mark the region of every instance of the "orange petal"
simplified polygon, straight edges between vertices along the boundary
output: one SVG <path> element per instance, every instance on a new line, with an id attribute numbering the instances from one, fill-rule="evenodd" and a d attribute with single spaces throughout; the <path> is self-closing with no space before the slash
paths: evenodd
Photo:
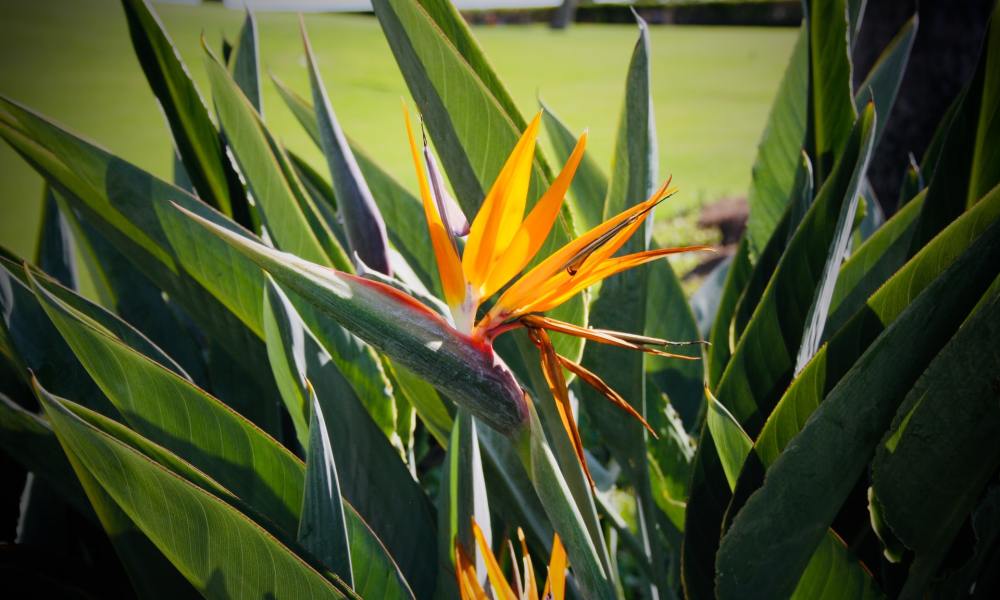
<path id="1" fill-rule="evenodd" d="M 531 559 L 528 550 L 523 530 L 518 526 L 517 534 L 522 550 L 522 557 L 525 573 L 525 588 L 527 592 L 528 600 L 539 600 L 536 580 Z"/>
<path id="2" fill-rule="evenodd" d="M 540 111 L 523 133 L 494 182 L 472 224 L 462 259 L 462 264 L 465 276 L 479 296 L 484 297 L 479 292 L 494 262 L 510 243 L 522 221 L 530 177 L 536 139 L 541 115 Z"/>
<path id="3" fill-rule="evenodd" d="M 493 553 L 480 528 L 473 518 L 471 523 L 476 540 L 486 565 L 489 579 L 495 595 L 507 600 L 518 600 L 510 586 L 506 580 L 495 556 Z"/>
<path id="4" fill-rule="evenodd" d="M 527 216 L 508 246 L 497 258 L 483 286 L 482 297 L 487 298 L 491 296 L 516 275 L 530 262 L 546 240 L 562 206 L 564 198 L 568 190 L 586 147 L 587 133 L 583 132 L 574 149 L 557 178 Z"/>
<path id="5" fill-rule="evenodd" d="M 561 420 L 573 445 L 579 461 L 590 484 L 594 487 L 594 482 L 586 462 L 582 440 L 573 415 L 566 384 L 557 355 L 545 330 L 529 328 L 529 334 L 535 344 L 539 349 L 541 356 L 543 373 L 555 400 L 555 404 Z"/>
<path id="6" fill-rule="evenodd" d="M 589 246 L 637 215 L 647 213 L 654 206 L 674 192 L 668 188 L 669 180 L 647 200 L 628 209 L 599 225 L 562 247 L 519 279 L 502 294 L 488 316 L 493 318 L 499 315 L 512 313 L 529 300 L 536 297 L 541 286 L 561 273 L 567 276 L 565 269 L 567 263 L 576 257 Z M 518 313 L 525 314 L 525 310 Z"/>
<path id="7" fill-rule="evenodd" d="M 643 416 L 630 405 L 619 393 L 609 386 L 598 376 L 581 365 L 569 360 L 562 356 L 558 356 L 561 365 L 578 376 L 583 381 L 603 395 L 610 401 L 619 408 L 625 411 L 642 423 L 642 424 L 654 438 L 658 438 L 657 434 L 648 423 Z"/>
<path id="8" fill-rule="evenodd" d="M 618 333 L 608 330 L 587 328 L 538 315 L 529 315 L 519 319 L 525 326 L 531 328 L 544 329 L 561 333 L 627 349 L 639 351 L 659 356 L 689 360 L 698 360 L 698 358 L 684 355 L 679 355 L 665 352 L 634 343 L 622 337 L 618 337 Z"/>
<path id="9" fill-rule="evenodd" d="M 708 246 L 689 246 L 683 247 L 650 250 L 614 258 L 604 258 L 601 263 L 589 264 L 574 277 L 565 277 L 553 278 L 553 283 L 546 287 L 551 288 L 520 308 L 522 314 L 528 312 L 545 312 L 560 305 L 584 289 L 608 277 L 667 255 L 693 251 L 714 250 Z"/>
<path id="10" fill-rule="evenodd" d="M 446 303 L 452 307 L 461 305 L 465 299 L 466 291 L 465 281 L 458 255 L 449 233 L 443 223 L 430 190 L 411 127 L 408 110 L 404 102 L 403 109 L 412 156 L 416 170 L 423 206 L 432 244 L 434 250 Z"/>
<path id="11" fill-rule="evenodd" d="M 565 586 L 566 570 L 568 567 L 568 558 L 564 547 L 558 534 L 555 534 L 553 542 L 548 571 L 548 576 L 543 594 L 543 598 L 552 598 L 552 600 L 565 600 Z"/>
<path id="12" fill-rule="evenodd" d="M 465 552 L 460 543 L 456 540 L 455 551 L 455 569 L 457 582 L 460 594 L 461 600 L 488 600 L 487 595 L 478 581 L 474 564 Z"/>

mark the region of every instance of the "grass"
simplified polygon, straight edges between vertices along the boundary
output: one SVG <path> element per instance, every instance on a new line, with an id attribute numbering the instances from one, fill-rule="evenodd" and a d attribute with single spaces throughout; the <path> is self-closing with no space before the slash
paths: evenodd
<path id="1" fill-rule="evenodd" d="M 794 32 L 785 28 L 652 27 L 654 103 L 659 140 L 661 176 L 672 173 L 682 192 L 658 213 L 657 237 L 664 243 L 679 243 L 699 238 L 691 229 L 697 206 L 718 197 L 746 193 L 755 150 L 769 107 L 794 40 Z M 164 179 L 171 177 L 170 138 L 157 104 L 132 53 L 126 23 L 118 2 L 90 0 L 0 1 L 0 93 L 30 106 Z M 565 32 L 553 32 L 542 26 L 475 27 L 474 32 L 523 113 L 535 112 L 539 95 L 574 129 L 590 128 L 590 150 L 603 166 L 609 163 L 622 98 L 624 73 L 636 38 L 636 27 L 615 25 L 578 25 Z M 405 145 L 398 98 L 409 96 L 376 20 L 364 15 L 310 15 L 305 19 L 335 108 L 346 130 L 406 185 L 415 185 Z M 38 225 L 41 181 L 12 150 L 0 143 L 0 243 L 25 257 L 32 256 Z M 208 91 L 199 39 L 204 34 L 212 48 L 219 48 L 223 34 L 234 39 L 243 15 L 214 4 L 195 7 L 167 4 L 156 7 L 202 92 Z M 308 97 L 308 83 L 295 14 L 259 14 L 263 67 Z M 326 172 L 321 157 L 283 105 L 270 81 L 264 83 L 264 118 L 284 142 Z"/>

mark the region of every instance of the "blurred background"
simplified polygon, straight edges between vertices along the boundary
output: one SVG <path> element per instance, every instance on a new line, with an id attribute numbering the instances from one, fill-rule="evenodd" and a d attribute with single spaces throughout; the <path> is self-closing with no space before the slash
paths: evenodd
<path id="1" fill-rule="evenodd" d="M 655 236 L 663 246 L 704 243 L 725 245 L 738 239 L 746 214 L 745 198 L 756 148 L 802 17 L 800 2 L 671 0 L 630 4 L 593 0 L 457 0 L 457 4 L 524 115 L 538 111 L 539 98 L 574 130 L 590 129 L 589 150 L 607 172 L 624 90 L 624 73 L 637 36 L 633 8 L 651 24 L 654 107 L 659 141 L 660 177 L 672 175 L 681 192 L 657 210 Z M 121 5 L 113 0 L 0 0 L 0 93 L 37 110 L 113 152 L 166 179 L 172 178 L 169 132 L 132 50 Z M 367 0 L 176 0 L 153 3 L 203 94 L 208 90 L 200 38 L 215 50 L 237 34 L 246 4 L 258 17 L 263 69 L 306 97 L 310 96 L 296 13 L 303 12 L 331 99 L 345 130 L 401 182 L 415 191 L 415 179 L 406 147 L 399 100 L 409 94 Z M 904 157 L 882 165 L 876 159 L 870 174 L 875 190 L 896 188 L 909 152 L 920 157 L 936 122 L 973 67 L 989 5 L 988 0 L 922 0 L 917 42 L 884 140 L 882 156 Z M 33 256 L 39 223 L 42 181 L 11 149 L 0 143 L 0 243 L 22 256 Z M 864 26 L 852 51 L 859 73 L 866 73 L 882 47 L 917 7 L 914 0 L 867 0 Z M 271 80 L 263 81 L 264 118 L 286 145 L 325 173 L 324 160 L 279 97 Z M 710 265 L 697 270 L 694 256 L 674 263 L 689 293 Z"/>

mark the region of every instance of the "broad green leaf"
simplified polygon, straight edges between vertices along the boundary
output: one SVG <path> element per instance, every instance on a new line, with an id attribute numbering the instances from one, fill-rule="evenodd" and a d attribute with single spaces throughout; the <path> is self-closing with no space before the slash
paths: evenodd
<path id="1" fill-rule="evenodd" d="M 885 597 L 875 585 L 872 577 L 850 552 L 844 542 L 831 532 L 824 537 L 817 548 L 791 596 L 792 600 L 838 600 L 846 598 L 861 600 L 872 600 Z"/>
<path id="2" fill-rule="evenodd" d="M 856 114 L 852 91 L 850 53 L 848 41 L 848 21 L 845 6 L 846 0 L 809 0 L 804 6 L 809 34 L 809 123 L 806 147 L 813 164 L 816 183 L 815 188 L 819 190 L 832 172 L 848 139 Z"/>
<path id="3" fill-rule="evenodd" d="M 918 28 L 918 17 L 916 13 L 907 20 L 882 52 L 864 80 L 859 86 L 854 98 L 856 110 L 860 112 L 869 99 L 874 102 L 876 111 L 881 116 L 876 125 L 875 141 L 877 145 L 891 113 L 899 87 L 905 72 Z"/>
<path id="4" fill-rule="evenodd" d="M 897 320 L 910 303 L 963 254 L 1000 216 L 1000 187 L 947 228 L 873 294 L 819 351 L 790 385 L 769 417 L 755 443 L 755 453 L 764 468 L 770 467 L 789 443 L 799 432 L 819 404 L 884 329 Z M 762 473 L 741 475 L 740 487 L 747 486 L 754 488 L 760 485 Z"/>
<path id="5" fill-rule="evenodd" d="M 704 390 L 708 406 L 706 417 L 706 425 L 710 432 L 722 466 L 731 489 L 736 486 L 736 479 L 743 464 L 753 445 L 751 438 L 747 435 L 733 415 L 713 396 L 709 390 Z"/>
<path id="6" fill-rule="evenodd" d="M 720 403 L 727 408 L 751 437 L 757 434 L 793 373 L 794 357 L 806 326 L 807 310 L 813 301 L 820 271 L 826 259 L 845 197 L 853 197 L 850 187 L 873 141 L 874 110 L 870 105 L 856 124 L 840 160 L 790 240 L 714 392 Z M 711 574 L 705 582 L 707 565 L 714 561 L 721 527 L 730 497 L 728 482 L 714 447 L 712 432 L 703 428 L 698 449 L 686 519 L 683 563 L 685 587 L 688 594 L 700 598 L 712 596 Z"/>
<path id="7" fill-rule="evenodd" d="M 608 187 L 607 177 L 600 169 L 591 155 L 585 152 L 580 162 L 570 187 L 570 195 L 572 199 L 570 205 L 574 219 L 580 231 L 588 231 L 603 221 L 603 209 Z M 555 158 L 563 164 L 570 157 L 578 138 L 553 112 L 545 103 L 539 100 L 543 115 L 542 120 L 555 153 Z"/>
<path id="8" fill-rule="evenodd" d="M 231 354 L 250 364 L 262 364 L 266 357 L 263 345 L 254 335 L 261 335 L 259 325 L 262 278 L 250 279 L 261 283 L 247 293 L 233 274 L 245 275 L 231 257 L 218 252 L 227 246 L 209 237 L 196 241 L 183 239 L 184 244 L 172 245 L 159 211 L 175 212 L 169 203 L 177 202 L 242 232 L 239 228 L 197 199 L 69 133 L 34 113 L 6 100 L 0 100 L 0 133 L 68 202 L 77 216 L 84 218 L 123 256 L 172 299 L 177 301 L 209 338 L 219 343 Z M 259 369 L 249 374 L 263 383 Z"/>
<path id="9" fill-rule="evenodd" d="M 566 548 L 569 561 L 573 568 L 573 573 L 585 596 L 599 598 L 611 598 L 616 597 L 612 578 L 603 565 L 601 556 L 603 552 L 596 547 L 585 521 L 561 472 L 547 440 L 533 404 L 528 404 L 530 424 L 515 441 L 517 451 L 550 520 Z"/>
<path id="10" fill-rule="evenodd" d="M 417 274 L 428 290 L 440 292 L 436 261 L 427 231 L 426 221 L 420 201 L 375 162 L 356 142 L 349 139 L 349 145 L 371 190 L 372 194 L 385 221 L 390 242 L 404 257 L 409 265 Z M 317 146 L 321 147 L 319 128 L 312 105 L 282 83 L 277 78 L 273 78 L 277 89 L 289 108 Z M 329 198 L 334 198 L 331 186 Z"/>
<path id="11" fill-rule="evenodd" d="M 66 408 L 65 401 L 41 391 L 41 400 L 61 442 L 94 477 L 122 509 L 163 552 L 201 593 L 213 598 L 253 597 L 271 594 L 275 597 L 345 597 L 336 586 L 264 529 L 217 496 L 165 468 L 126 443 L 115 439 L 79 418 Z"/>
<path id="12" fill-rule="evenodd" d="M 204 230 L 178 214 L 172 203 L 177 203 L 244 237 L 250 234 L 182 191 L 70 135 L 41 118 L 13 104 L 3 104 L 18 119 L 4 120 L 5 113 L 0 112 L 0 132 L 45 175 L 60 186 L 77 209 L 84 211 L 110 240 L 169 296 L 177 300 L 212 339 L 245 364 L 264 364 L 267 353 L 259 338 L 264 337 L 260 320 L 264 278 L 257 266 Z M 328 352 L 388 434 L 395 426 L 394 405 L 385 399 L 391 388 L 373 351 L 337 326 L 322 328 L 312 327 Z M 270 371 L 251 368 L 249 375 L 264 386 L 271 387 Z M 309 313 L 299 308 L 309 325 L 314 326 Z M 29 129 L 30 137 L 16 125 Z"/>
<path id="13" fill-rule="evenodd" d="M 803 151 L 800 155 L 801 164 L 795 175 L 795 182 L 786 208 L 768 240 L 754 262 L 752 271 L 740 295 L 729 326 L 727 343 L 730 350 L 734 349 L 758 306 L 765 291 L 790 241 L 815 199 L 813 187 L 813 170 L 808 156 Z"/>
<path id="14" fill-rule="evenodd" d="M 486 68 L 471 52 L 472 38 L 457 46 L 437 24 L 443 12 L 455 10 L 436 0 L 426 0 L 424 5 L 414 0 L 375 0 L 373 7 L 391 49 L 423 118 L 459 204 L 470 218 L 474 216 L 524 128 L 523 120 L 511 112 L 511 104 L 497 98 L 498 84 L 482 78 Z M 542 259 L 569 241 L 575 232 L 570 211 L 566 206 L 535 260 Z M 526 208 L 533 206 L 550 181 L 540 153 L 536 151 Z M 576 323 L 586 323 L 586 309 L 583 296 L 577 296 L 553 311 L 551 317 Z M 584 344 L 578 338 L 567 336 L 555 341 L 559 353 L 573 360 L 579 360 Z M 454 31 L 462 26 L 454 22 L 447 30 Z"/>
<path id="15" fill-rule="evenodd" d="M 869 103 L 870 110 L 866 109 L 865 116 L 871 115 L 873 133 L 870 133 L 860 151 L 855 169 L 847 186 L 830 242 L 825 262 L 819 275 L 813 300 L 806 317 L 805 326 L 796 359 L 795 372 L 798 373 L 819 348 L 841 265 L 847 253 L 861 190 L 874 145 L 878 120 L 873 103 Z"/>
<path id="16" fill-rule="evenodd" d="M 30 382 L 29 371 L 47 386 L 62 393 L 73 395 L 79 402 L 108 415 L 116 415 L 117 411 L 99 390 L 71 350 L 51 323 L 29 287 L 24 265 L 14 263 L 3 256 L 0 260 L 0 339 L 4 353 L 11 362 L 18 377 L 25 383 Z"/>
<path id="17" fill-rule="evenodd" d="M 201 597 L 195 589 L 142 532 L 93 476 L 70 451 L 64 454 L 73 470 L 70 476 L 74 482 L 78 480 L 86 492 L 86 496 L 98 517 L 101 525 L 111 541 L 122 564 L 125 568 L 137 596 L 144 598 L 162 598 L 166 600 Z M 51 442 L 58 446 L 59 442 L 50 427 L 46 426 Z"/>
<path id="18" fill-rule="evenodd" d="M 398 565 L 409 586 L 417 597 L 426 597 L 433 592 L 435 581 L 434 523 L 431 506 L 425 494 L 402 462 L 397 448 L 391 445 L 343 376 L 307 329 L 305 337 L 306 374 L 314 388 L 324 415 L 338 469 L 343 496 L 361 515 Z M 356 529 L 353 525 L 348 534 L 353 545 L 359 541 L 350 534 Z M 360 565 L 355 554 L 355 568 Z"/>
<path id="19" fill-rule="evenodd" d="M 836 332 L 854 313 L 906 260 L 915 221 L 923 201 L 923 194 L 905 205 L 854 252 L 846 262 L 841 266 L 830 307 L 827 329 L 829 333 Z"/>
<path id="20" fill-rule="evenodd" d="M 519 129 L 524 129 L 527 124 L 521 116 L 512 98 L 489 63 L 489 61 L 473 36 L 465 19 L 452 2 L 445 0 L 419 0 L 422 7 L 451 44 L 457 49 L 458 53 L 479 79 L 484 87 L 493 95 L 506 114 Z"/>
<path id="21" fill-rule="evenodd" d="M 790 594 L 841 505 L 863 471 L 897 409 L 901 398 L 945 343 L 997 273 L 995 265 L 1000 264 L 1000 226 L 995 223 L 961 258 L 924 290 L 874 342 L 824 400 L 800 432 L 771 467 L 762 487 L 748 500 L 721 541 L 718 559 L 720 597 L 745 597 L 749 592 L 762 598 Z M 952 343 L 959 344 L 973 331 L 1000 315 L 1000 296 L 995 294 L 955 335 Z"/>
<path id="22" fill-rule="evenodd" d="M 749 259 L 749 237 L 747 234 L 738 246 L 728 270 L 709 338 L 710 345 L 707 353 L 705 370 L 707 383 L 710 389 L 716 389 L 731 356 L 732 349 L 729 340 L 732 320 L 740 299 L 751 277 L 753 267 Z"/>
<path id="23" fill-rule="evenodd" d="M 684 516 L 689 489 L 691 464 L 694 456 L 694 441 L 689 435 L 682 420 L 666 398 L 658 404 L 660 411 L 656 414 L 650 414 L 650 424 L 656 429 L 659 439 L 647 442 L 647 452 L 650 477 L 654 500 L 678 533 L 684 531 Z M 651 397 L 659 392 L 647 389 L 647 397 Z"/>
<path id="24" fill-rule="evenodd" d="M 270 519 L 284 531 L 295 532 L 298 522 L 297 515 L 301 505 L 301 465 L 292 454 L 271 438 L 217 400 L 149 357 L 130 347 L 111 331 L 87 319 L 36 283 L 34 289 L 45 310 L 88 371 L 128 423 L 143 435 L 177 453 L 230 489 L 249 505 Z M 277 401 L 262 397 L 260 401 Z"/>
<path id="25" fill-rule="evenodd" d="M 35 258 L 35 263 L 42 270 L 66 286 L 75 289 L 78 282 L 76 254 L 76 246 L 68 220 L 61 210 L 50 187 L 44 186 L 41 229 L 38 239 Z"/>
<path id="26" fill-rule="evenodd" d="M 239 34 L 238 41 L 231 58 L 226 57 L 225 61 L 229 66 L 229 70 L 234 80 L 242 91 L 258 114 L 263 115 L 259 57 L 259 39 L 256 20 L 252 12 L 247 8 L 245 18 Z"/>
<path id="27" fill-rule="evenodd" d="M 134 49 L 148 81 L 166 116 L 178 151 L 188 174 L 201 199 L 233 217 L 233 198 L 243 194 L 216 129 L 179 53 L 147 0 L 122 0 Z"/>
<path id="28" fill-rule="evenodd" d="M 651 50 L 647 24 L 637 17 L 639 33 L 629 64 L 613 159 L 614 170 L 604 203 L 603 219 L 609 218 L 648 198 L 657 187 L 658 148 L 651 99 Z M 651 300 L 649 276 L 654 266 L 644 266 L 621 273 L 603 282 L 598 297 L 593 303 L 590 323 L 592 327 L 619 331 L 666 334 L 673 340 L 678 336 L 696 334 L 692 316 L 669 264 L 662 264 L 656 292 L 669 294 Z M 645 559 L 660 566 L 667 563 L 666 535 L 659 526 L 659 509 L 654 500 L 647 462 L 648 434 L 640 422 L 609 402 L 600 392 L 585 384 L 581 389 L 581 404 L 605 442 L 636 488 L 639 536 L 647 552 Z M 621 395 L 641 415 L 650 415 L 661 409 L 651 401 L 662 402 L 662 396 L 656 395 L 647 402 L 645 381 L 646 354 L 592 342 L 586 346 L 582 363 Z M 649 250 L 653 220 L 651 215 L 644 225 L 621 249 L 625 254 Z M 664 569 L 652 582 L 652 595 L 669 586 Z M 677 324 L 658 322 L 663 310 L 673 310 L 678 319 Z M 672 365 L 660 363 L 658 370 L 670 369 Z"/>
<path id="29" fill-rule="evenodd" d="M 965 90 L 942 140 L 938 159 L 934 167 L 925 198 L 911 243 L 910 255 L 915 253 L 967 207 L 973 204 L 1000 181 L 1000 152 L 992 141 L 1000 135 L 1000 121 L 994 117 L 1000 109 L 1000 76 L 996 75 L 1000 61 L 1000 5 L 994 7 L 975 74 Z"/>
<path id="30" fill-rule="evenodd" d="M 748 254 L 753 264 L 764 249 L 791 198 L 800 164 L 800 154 L 805 141 L 808 113 L 807 103 L 809 80 L 809 46 L 808 25 L 804 24 L 793 49 L 761 138 L 752 171 L 751 185 L 748 196 L 749 214 L 746 237 Z"/>
<path id="31" fill-rule="evenodd" d="M 169 450 L 175 452 L 237 495 L 249 507 L 294 539 L 302 504 L 304 469 L 302 463 L 286 449 L 223 404 L 147 356 L 126 345 L 108 329 L 83 318 L 70 306 L 58 299 L 36 282 L 35 291 L 53 320 L 68 339 L 102 389 L 119 408 L 128 423 Z M 357 562 L 368 574 L 362 583 L 356 574 L 360 590 L 367 586 L 405 587 L 381 544 L 352 507 L 347 516 L 351 532 L 361 532 L 352 538 L 352 548 L 360 546 Z M 415 523 L 419 520 L 419 506 L 405 505 Z M 362 447 L 362 434 L 350 441 Z M 401 489 L 395 498 L 413 496 Z M 368 483 L 359 477 L 354 486 Z M 398 526 L 401 535 L 411 530 Z"/>
<path id="32" fill-rule="evenodd" d="M 482 428 L 468 411 L 459 408 L 455 417 L 442 472 L 438 519 L 438 594 L 455 593 L 454 576 L 455 544 L 459 542 L 473 560 L 482 585 L 486 585 L 486 564 L 483 554 L 479 551 L 472 529 L 473 519 L 479 525 L 488 544 L 492 545 L 492 530 L 489 498 L 486 487 L 478 431 Z"/>
<path id="33" fill-rule="evenodd" d="M 71 203 L 57 193 L 60 205 L 75 229 L 78 245 L 101 302 L 118 316 L 140 331 L 180 365 L 198 385 L 209 386 L 209 381 L 202 349 L 197 340 L 199 332 L 189 316 L 170 298 L 165 298 L 161 290 L 92 226 L 79 211 L 74 211 Z"/>
<path id="34" fill-rule="evenodd" d="M 290 301 L 269 276 L 264 292 L 263 311 L 263 321 L 269 361 L 286 410 L 289 415 L 299 443 L 304 450 L 310 448 L 312 443 L 310 432 L 310 407 L 306 381 L 306 332 Z"/>
<path id="35" fill-rule="evenodd" d="M 297 537 L 299 543 L 321 562 L 326 567 L 352 587 L 354 586 L 350 548 L 336 462 L 322 409 L 311 386 L 307 386 L 310 414 L 303 502 Z"/>
<path id="36" fill-rule="evenodd" d="M 857 123 L 841 159 L 791 239 L 752 317 L 739 341 L 715 393 L 720 402 L 728 408 L 752 437 L 757 433 L 778 398 L 777 394 L 790 378 L 799 341 L 805 330 L 807 312 L 815 297 L 822 265 L 826 262 L 843 205 L 854 200 L 857 185 L 866 165 L 873 139 L 874 127 L 874 110 L 870 104 Z"/>
<path id="37" fill-rule="evenodd" d="M 877 449 L 872 465 L 873 489 L 883 517 L 895 536 L 916 553 L 903 594 L 916 593 L 927 588 L 962 525 L 1000 465 L 1000 447 L 995 443 L 1000 433 L 1000 408 L 997 404 L 995 374 L 1000 372 L 1000 321 L 995 317 L 984 321 L 972 317 L 979 327 L 955 338 L 939 354 L 907 395 Z M 988 311 L 992 308 L 987 304 L 977 310 Z"/>
<path id="38" fill-rule="evenodd" d="M 389 275 L 390 271 L 386 226 L 334 111 L 321 77 L 303 21 L 301 27 L 321 145 L 331 176 L 339 213 L 344 225 L 351 252 L 356 253 L 364 263 L 376 271 Z"/>
<path id="39" fill-rule="evenodd" d="M 57 491 L 59 495 L 84 516 L 93 517 L 93 510 L 64 452 L 52 431 L 51 426 L 36 414 L 28 411 L 14 402 L 4 394 L 0 392 L 0 447 L 7 456 L 13 459 L 26 470 L 45 480 L 51 488 Z"/>
<path id="40" fill-rule="evenodd" d="M 348 271 L 352 270 L 350 260 L 320 216 L 292 170 L 287 157 L 263 124 L 260 116 L 224 67 L 205 46 L 207 68 L 212 86 L 214 102 L 222 130 L 255 199 L 269 233 L 279 247 L 314 262 Z"/>

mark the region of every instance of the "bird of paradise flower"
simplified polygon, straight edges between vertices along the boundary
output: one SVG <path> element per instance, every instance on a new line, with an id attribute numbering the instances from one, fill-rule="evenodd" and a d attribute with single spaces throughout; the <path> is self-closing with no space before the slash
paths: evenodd
<path id="1" fill-rule="evenodd" d="M 655 436 L 647 421 L 620 395 L 585 367 L 557 354 L 547 332 L 552 331 L 651 354 L 688 360 L 692 358 L 659 349 L 677 342 L 628 333 L 583 327 L 542 316 L 588 287 L 618 273 L 668 255 L 711 248 L 704 246 L 665 248 L 618 256 L 614 255 L 644 223 L 655 206 L 676 192 L 669 179 L 647 199 L 612 217 L 567 244 L 510 283 L 532 261 L 550 233 L 586 147 L 587 135 L 584 131 L 558 176 L 525 217 L 524 213 L 537 135 L 542 112 L 537 113 L 520 137 L 470 225 L 454 200 L 448 195 L 425 136 L 422 151 L 417 146 L 405 104 L 406 127 L 425 214 L 445 298 L 456 329 L 474 341 L 491 345 L 498 335 L 516 328 L 526 328 L 532 342 L 539 348 L 544 376 L 556 403 L 559 415 L 588 479 L 592 479 L 584 457 L 582 441 L 574 419 L 563 372 L 564 367 L 643 424 Z M 482 303 L 500 291 L 499 297 L 481 318 L 475 318 Z M 468 236 L 460 255 L 458 238 Z"/>
<path id="2" fill-rule="evenodd" d="M 517 533 L 522 552 L 521 566 L 519 568 L 513 545 L 508 541 L 513 576 L 509 582 L 505 577 L 498 561 L 476 521 L 472 519 L 472 528 L 478 548 L 483 556 L 490 586 L 492 590 L 492 596 L 488 595 L 480 583 L 476 572 L 475 563 L 466 549 L 456 539 L 455 546 L 455 572 L 461 600 L 485 600 L 491 597 L 501 600 L 539 600 L 538 588 L 532 562 L 528 552 L 524 533 L 519 527 Z M 567 554 L 558 534 L 554 534 L 547 577 L 541 596 L 541 600 L 565 600 L 566 570 L 569 566 Z"/>

